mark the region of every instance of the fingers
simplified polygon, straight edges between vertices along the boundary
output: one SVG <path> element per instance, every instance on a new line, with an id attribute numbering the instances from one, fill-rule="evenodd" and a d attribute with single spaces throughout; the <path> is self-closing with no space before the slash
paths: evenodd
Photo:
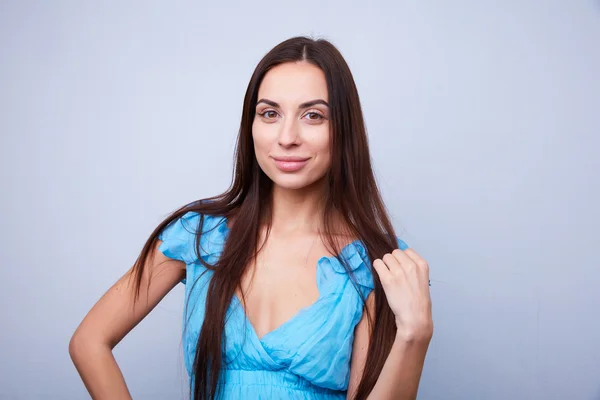
<path id="1" fill-rule="evenodd" d="M 373 261 L 373 266 L 379 275 L 381 282 L 385 285 L 389 285 L 399 283 L 403 284 L 406 280 L 406 276 L 402 266 L 394 255 L 390 253 L 384 255 L 381 259 L 377 259 Z"/>
<path id="2" fill-rule="evenodd" d="M 401 264 L 400 259 L 396 258 L 393 253 L 388 253 L 383 256 L 382 259 L 385 264 L 391 273 L 396 274 L 404 273 L 403 272 L 403 267 Z"/>
<path id="3" fill-rule="evenodd" d="M 396 249 L 391 253 L 384 255 L 381 259 L 377 259 L 373 262 L 373 266 L 379 275 L 381 279 L 395 277 L 401 277 L 404 279 L 409 279 L 416 276 L 418 280 L 424 280 L 425 282 L 429 282 L 429 268 L 427 262 L 417 253 L 413 249 L 404 250 Z"/>
<path id="4" fill-rule="evenodd" d="M 400 274 L 391 272 L 386 263 L 381 259 L 377 259 L 372 263 L 373 267 L 376 271 L 383 286 L 385 287 L 392 284 L 399 278 Z"/>
<path id="5" fill-rule="evenodd" d="M 416 252 L 410 248 L 406 250 L 405 249 L 404 254 L 412 260 L 416 267 L 417 272 L 420 276 L 422 278 L 429 282 L 429 266 L 426 260 L 424 259 Z"/>

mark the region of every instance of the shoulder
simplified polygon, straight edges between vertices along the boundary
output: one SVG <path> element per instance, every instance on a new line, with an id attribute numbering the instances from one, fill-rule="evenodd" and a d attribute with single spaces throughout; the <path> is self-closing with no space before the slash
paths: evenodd
<path id="1" fill-rule="evenodd" d="M 214 216 L 203 214 L 194 211 L 190 211 L 170 222 L 158 235 L 158 239 L 162 241 L 158 249 L 167 257 L 185 262 L 189 264 L 196 262 L 199 258 L 196 251 L 196 240 L 200 235 L 202 242 L 200 247 L 208 254 L 219 251 L 226 234 L 226 220 L 222 217 Z"/>
<path id="2" fill-rule="evenodd" d="M 183 261 L 189 263 L 193 261 L 193 254 L 191 251 L 199 226 L 200 214 L 195 212 L 188 212 L 172 221 L 158 234 L 158 239 L 162 241 L 158 249 L 166 256 L 172 259 Z"/>
<path id="3" fill-rule="evenodd" d="M 191 235 L 195 235 L 198 231 L 201 214 L 193 211 L 190 211 L 171 221 L 159 234 L 158 238 L 163 241 L 170 240 L 186 240 Z"/>

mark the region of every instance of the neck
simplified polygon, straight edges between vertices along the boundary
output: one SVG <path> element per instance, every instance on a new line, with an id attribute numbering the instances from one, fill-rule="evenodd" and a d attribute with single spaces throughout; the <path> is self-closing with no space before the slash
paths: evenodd
<path id="1" fill-rule="evenodd" d="M 317 232 L 321 226 L 324 206 L 325 186 L 325 180 L 323 179 L 307 187 L 300 189 L 287 189 L 274 185 L 272 191 L 272 229 L 281 232 Z"/>

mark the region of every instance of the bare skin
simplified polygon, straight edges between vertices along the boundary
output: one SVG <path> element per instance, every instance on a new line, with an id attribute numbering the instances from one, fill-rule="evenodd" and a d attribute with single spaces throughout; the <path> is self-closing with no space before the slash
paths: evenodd
<path id="1" fill-rule="evenodd" d="M 278 188 L 274 192 L 274 197 L 280 199 L 274 202 L 273 224 L 268 239 L 259 253 L 255 263 L 249 266 L 242 280 L 242 289 L 244 294 L 246 314 L 259 338 L 276 329 L 295 315 L 299 310 L 315 303 L 319 297 L 319 291 L 317 285 L 317 264 L 320 257 L 332 255 L 323 241 L 319 229 L 320 221 L 312 210 L 319 209 L 320 191 L 315 190 L 312 195 L 296 199 Z M 341 246 L 351 241 L 339 234 L 337 239 Z M 236 293 L 240 299 L 242 293 Z"/>
<path id="2" fill-rule="evenodd" d="M 88 391 L 93 399 L 108 399 L 121 400 L 132 399 L 121 371 L 112 353 L 112 349 L 161 301 L 163 297 L 185 277 L 185 266 L 183 262 L 166 258 L 157 248 L 153 251 L 154 257 L 149 257 L 142 282 L 139 300 L 133 310 L 133 294 L 129 280 L 129 272 L 122 276 L 99 300 L 87 314 L 72 336 L 69 345 L 69 353 Z M 148 277 L 151 277 L 151 283 L 148 288 Z"/>

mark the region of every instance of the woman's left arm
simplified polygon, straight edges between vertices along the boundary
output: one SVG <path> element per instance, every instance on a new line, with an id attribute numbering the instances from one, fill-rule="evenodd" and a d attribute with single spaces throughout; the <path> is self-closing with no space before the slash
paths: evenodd
<path id="1" fill-rule="evenodd" d="M 433 332 L 433 326 L 429 285 L 429 268 L 427 262 L 411 249 L 403 250 L 398 249 L 373 262 L 373 266 L 380 278 L 388 302 L 396 318 L 397 332 L 393 345 L 377 381 L 368 398 L 382 400 L 388 399 L 401 400 L 416 399 L 420 379 L 426 354 Z M 350 381 L 348 391 L 348 399 L 352 399 L 356 392 L 366 362 L 370 332 L 365 312 L 355 330 Z M 374 316 L 374 295 L 372 292 L 367 299 L 366 306 Z"/>

